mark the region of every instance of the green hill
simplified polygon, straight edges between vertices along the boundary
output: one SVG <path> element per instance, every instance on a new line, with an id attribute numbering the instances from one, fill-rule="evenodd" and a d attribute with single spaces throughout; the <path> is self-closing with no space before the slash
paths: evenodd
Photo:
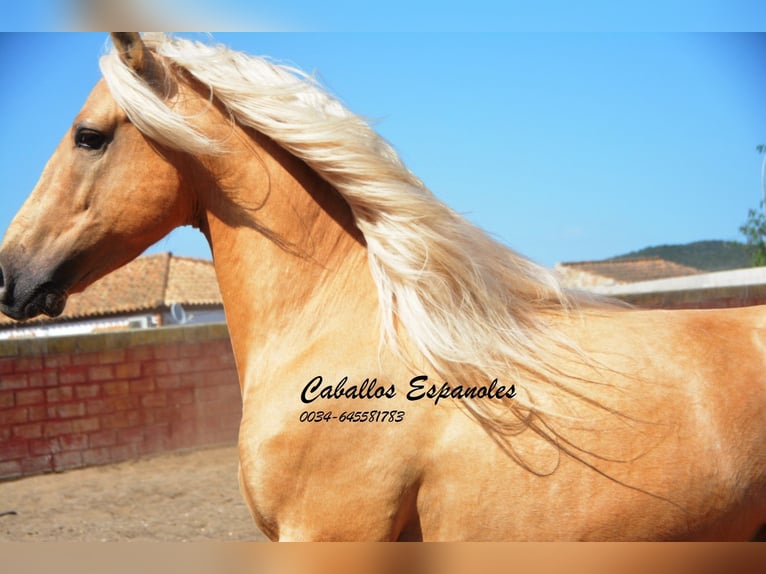
<path id="1" fill-rule="evenodd" d="M 712 240 L 710 241 L 701 241 L 680 245 L 664 245 L 646 248 L 612 258 L 616 260 L 657 256 L 666 260 L 708 271 L 716 271 L 748 267 L 752 266 L 746 244 L 735 241 L 724 241 Z"/>

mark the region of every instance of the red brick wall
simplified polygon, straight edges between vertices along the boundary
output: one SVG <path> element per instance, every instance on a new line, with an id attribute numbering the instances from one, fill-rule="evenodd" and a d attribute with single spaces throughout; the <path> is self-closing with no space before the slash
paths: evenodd
<path id="1" fill-rule="evenodd" d="M 240 391 L 228 334 L 224 325 L 205 325 L 59 338 L 0 341 L 0 480 L 42 473 L 115 462 L 162 452 L 236 442 L 241 411 Z"/>

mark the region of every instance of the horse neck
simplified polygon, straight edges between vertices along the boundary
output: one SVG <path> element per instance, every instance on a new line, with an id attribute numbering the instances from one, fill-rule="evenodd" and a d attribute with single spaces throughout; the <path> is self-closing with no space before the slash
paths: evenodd
<path id="1" fill-rule="evenodd" d="M 208 161 L 207 168 L 214 182 L 203 194 L 204 217 L 200 226 L 210 242 L 235 354 L 241 372 L 246 372 L 254 356 L 274 352 L 275 341 L 301 341 L 301 348 L 329 331 L 343 328 L 342 322 L 374 321 L 375 317 L 359 317 L 359 313 L 374 314 L 377 308 L 377 294 L 369 271 L 364 240 L 354 223 L 349 207 L 336 191 L 303 163 L 262 135 L 237 129 L 237 150 Z"/>

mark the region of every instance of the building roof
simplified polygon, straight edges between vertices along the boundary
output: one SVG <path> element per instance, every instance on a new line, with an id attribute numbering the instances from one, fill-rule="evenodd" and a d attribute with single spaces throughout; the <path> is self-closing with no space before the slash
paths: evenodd
<path id="1" fill-rule="evenodd" d="M 81 293 L 74 294 L 69 297 L 64 313 L 55 319 L 40 317 L 24 323 L 56 322 L 140 312 L 165 310 L 175 303 L 188 307 L 221 305 L 222 301 L 212 261 L 208 260 L 174 256 L 170 253 L 163 253 L 138 258 L 95 282 Z M 0 325 L 15 322 L 4 316 L 0 316 Z"/>
<path id="2" fill-rule="evenodd" d="M 598 285 L 615 285 L 699 274 L 703 272 L 696 268 L 665 260 L 658 257 L 646 257 L 646 258 L 575 262 L 556 264 L 556 270 L 565 286 L 573 288 L 586 288 Z"/>

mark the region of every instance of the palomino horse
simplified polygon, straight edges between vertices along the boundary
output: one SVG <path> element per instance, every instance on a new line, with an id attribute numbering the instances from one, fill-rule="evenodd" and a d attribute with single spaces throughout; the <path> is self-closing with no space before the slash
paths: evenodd
<path id="1" fill-rule="evenodd" d="M 212 249 L 240 377 L 243 406 L 239 447 L 241 488 L 257 525 L 274 540 L 559 540 L 748 539 L 766 519 L 766 308 L 673 312 L 635 310 L 563 291 L 551 273 L 501 246 L 434 198 L 373 130 L 301 73 L 229 50 L 167 37 L 115 34 L 115 49 L 101 60 L 103 75 L 46 167 L 34 191 L 8 229 L 0 253 L 3 313 L 17 319 L 60 314 L 68 296 L 132 259 L 176 226 L 192 224 L 206 236 Z"/>

